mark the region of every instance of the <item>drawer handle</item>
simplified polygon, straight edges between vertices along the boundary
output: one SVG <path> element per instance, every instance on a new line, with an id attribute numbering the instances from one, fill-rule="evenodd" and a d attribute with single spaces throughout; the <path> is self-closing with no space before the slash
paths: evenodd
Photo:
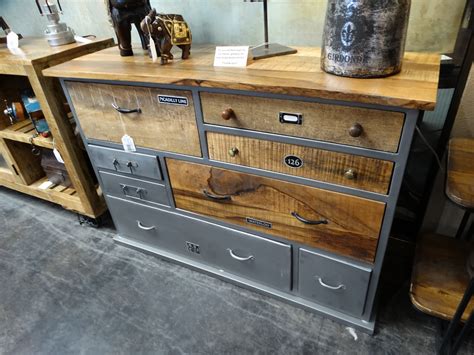
<path id="1" fill-rule="evenodd" d="M 353 169 L 346 169 L 344 173 L 344 177 L 349 180 L 355 180 L 357 176 L 357 174 L 355 170 Z"/>
<path id="2" fill-rule="evenodd" d="M 221 117 L 225 120 L 233 119 L 237 117 L 236 116 L 234 110 L 231 108 L 227 108 L 222 112 Z"/>
<path id="3" fill-rule="evenodd" d="M 120 184 L 122 191 L 125 196 L 131 196 L 128 194 L 128 190 L 133 188 L 140 199 L 143 199 L 143 196 L 146 192 L 146 190 L 142 188 L 130 186 L 124 184 Z M 133 197 L 132 195 L 131 197 Z"/>
<path id="4" fill-rule="evenodd" d="M 349 132 L 350 136 L 356 138 L 361 136 L 363 132 L 363 127 L 361 124 L 357 123 L 355 123 L 349 130 Z"/>
<path id="5" fill-rule="evenodd" d="M 332 286 L 327 284 L 323 281 L 321 277 L 318 277 L 318 282 L 319 280 L 320 285 L 326 288 L 333 290 L 345 289 L 346 288 L 345 285 L 341 284 L 337 286 Z"/>
<path id="6" fill-rule="evenodd" d="M 228 248 L 229 253 L 232 258 L 239 261 L 248 261 L 254 259 L 254 257 L 255 256 L 251 255 L 247 257 L 241 257 L 235 254 L 232 249 Z"/>
<path id="7" fill-rule="evenodd" d="M 120 113 L 124 114 L 137 113 L 142 113 L 142 110 L 140 108 L 132 109 L 128 109 L 122 108 L 118 106 L 114 103 L 112 103 L 112 107 L 117 111 Z"/>
<path id="8" fill-rule="evenodd" d="M 308 220 L 301 216 L 296 212 L 292 211 L 294 212 L 291 212 L 291 215 L 297 219 L 299 221 L 305 224 L 313 225 L 328 224 L 328 221 L 323 219 L 324 220 L 316 220 L 318 221 L 312 220 Z"/>
<path id="9" fill-rule="evenodd" d="M 203 190 L 203 194 L 207 197 L 214 200 L 221 201 L 229 201 L 231 200 L 231 196 L 228 195 L 224 196 L 219 196 L 211 194 L 206 190 Z"/>
<path id="10" fill-rule="evenodd" d="M 143 230 L 148 231 L 156 229 L 156 227 L 154 226 L 149 227 L 145 226 L 138 220 L 137 219 L 137 224 L 139 228 Z"/>

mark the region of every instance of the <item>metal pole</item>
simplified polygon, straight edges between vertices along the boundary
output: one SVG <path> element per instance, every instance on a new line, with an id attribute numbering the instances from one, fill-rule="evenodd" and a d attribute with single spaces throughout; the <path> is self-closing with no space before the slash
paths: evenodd
<path id="1" fill-rule="evenodd" d="M 268 13 L 267 0 L 265 0 L 263 1 L 264 11 L 264 28 L 265 40 L 264 38 L 265 43 L 265 47 L 267 48 L 269 47 L 268 42 L 269 42 L 268 23 Z"/>

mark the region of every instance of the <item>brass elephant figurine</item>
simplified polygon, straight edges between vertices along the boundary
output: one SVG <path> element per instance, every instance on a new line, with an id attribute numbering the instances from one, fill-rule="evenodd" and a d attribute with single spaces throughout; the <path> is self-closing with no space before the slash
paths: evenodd
<path id="1" fill-rule="evenodd" d="M 174 58 L 171 52 L 173 45 L 178 46 L 182 51 L 182 59 L 188 59 L 190 55 L 192 36 L 190 28 L 181 15 L 175 14 L 158 14 L 154 8 L 141 22 L 141 28 L 144 33 L 149 35 L 154 40 L 157 53 L 161 58 L 161 64 L 165 64 Z"/>

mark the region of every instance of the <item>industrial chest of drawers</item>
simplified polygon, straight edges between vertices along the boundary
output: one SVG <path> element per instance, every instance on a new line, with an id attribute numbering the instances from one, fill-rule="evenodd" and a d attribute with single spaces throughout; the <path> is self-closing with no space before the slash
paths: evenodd
<path id="1" fill-rule="evenodd" d="M 367 80 L 342 78 L 323 73 L 319 68 L 319 49 L 301 48 L 296 55 L 267 59 L 251 63 L 246 69 L 216 68 L 212 67 L 213 49 L 207 46 L 193 49 L 192 58 L 186 61 L 178 60 L 164 67 L 153 63 L 145 56 L 119 57 L 114 48 L 88 55 L 46 70 L 44 75 L 60 77 L 89 153 L 118 231 L 117 242 L 155 254 L 345 322 L 371 332 L 375 322 L 374 300 L 407 157 L 420 111 L 434 109 L 439 72 L 439 55 L 407 53 L 401 73 L 393 77 Z M 126 134 L 134 141 L 136 151 L 122 143 Z"/>

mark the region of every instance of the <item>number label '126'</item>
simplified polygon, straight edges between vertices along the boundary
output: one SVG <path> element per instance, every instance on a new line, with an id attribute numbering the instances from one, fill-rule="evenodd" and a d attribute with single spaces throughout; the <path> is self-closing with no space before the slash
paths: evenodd
<path id="1" fill-rule="evenodd" d="M 288 166 L 292 168 L 301 168 L 303 165 L 303 161 L 302 159 L 298 157 L 293 155 L 289 155 L 284 158 L 284 163 Z"/>

